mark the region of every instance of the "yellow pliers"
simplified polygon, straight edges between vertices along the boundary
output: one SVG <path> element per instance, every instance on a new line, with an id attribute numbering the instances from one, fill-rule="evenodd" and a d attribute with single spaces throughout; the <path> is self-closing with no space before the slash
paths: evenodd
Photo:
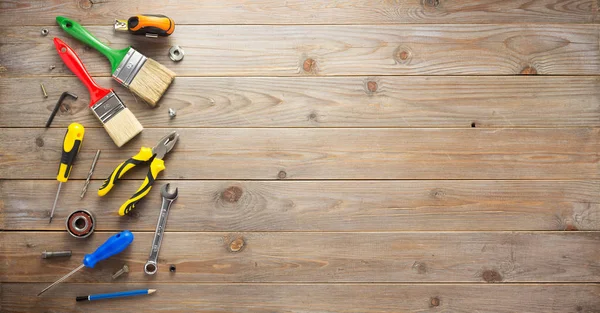
<path id="1" fill-rule="evenodd" d="M 172 131 L 161 139 L 156 146 L 152 148 L 144 147 L 140 149 L 139 153 L 119 165 L 104 182 L 98 191 L 98 196 L 103 196 L 107 194 L 124 174 L 132 168 L 140 164 L 150 162 L 149 171 L 143 183 L 133 196 L 128 199 L 119 209 L 119 215 L 122 216 L 129 213 L 142 198 L 148 194 L 157 176 L 165 167 L 163 159 L 166 154 L 171 151 L 180 136 L 176 131 Z"/>

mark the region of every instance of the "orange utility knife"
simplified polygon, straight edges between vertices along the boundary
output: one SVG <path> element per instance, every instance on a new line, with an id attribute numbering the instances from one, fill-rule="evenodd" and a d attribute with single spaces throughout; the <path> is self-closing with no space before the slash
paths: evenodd
<path id="1" fill-rule="evenodd" d="M 144 14 L 130 17 L 128 20 L 116 20 L 114 26 L 115 31 L 127 31 L 136 35 L 146 35 L 144 36 L 155 38 L 159 36 L 164 37 L 171 35 L 175 28 L 175 24 L 172 19 L 164 15 L 156 15 Z"/>

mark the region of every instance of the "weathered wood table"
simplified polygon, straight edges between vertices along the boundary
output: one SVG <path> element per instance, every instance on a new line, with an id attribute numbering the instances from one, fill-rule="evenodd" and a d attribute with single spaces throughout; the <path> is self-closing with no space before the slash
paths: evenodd
<path id="1" fill-rule="evenodd" d="M 600 78 L 600 30 L 597 0 L 525 0 L 286 1 L 272 0 L 76 1 L 0 1 L 0 308 L 0 312 L 296 312 L 600 312 Z M 96 190 L 116 165 L 175 128 L 182 135 L 156 185 L 168 182 L 179 188 L 179 198 L 172 207 L 160 257 L 159 273 L 151 278 L 143 273 L 160 206 L 158 187 L 129 216 L 119 218 L 116 208 L 138 188 L 147 169 L 134 170 L 106 198 L 97 197 Z M 151 109 L 110 78 L 109 63 L 97 52 L 87 48 L 60 30 L 53 20 L 58 14 L 74 18 L 115 48 L 131 45 L 179 74 L 157 109 Z M 56 35 L 74 47 L 99 84 L 113 87 L 146 128 L 140 136 L 118 150 L 87 107 L 89 94 L 75 76 L 63 65 L 51 42 Z M 136 241 L 123 253 L 80 273 L 38 298 L 35 293 L 73 268 L 110 235 L 125 228 L 134 231 Z M 65 127 L 76 120 L 86 127 L 85 140 L 70 180 L 63 188 L 53 224 L 47 222 L 57 186 L 55 179 Z M 167 14 L 178 23 L 170 38 L 154 39 L 113 33 L 113 20 L 141 13 Z M 64 230 L 64 219 L 72 210 L 89 209 L 97 219 L 97 230 L 89 239 L 74 239 Z M 141 288 L 157 288 L 152 296 L 76 304 L 74 296 Z M 60 111 L 50 129 L 42 127 L 63 90 L 80 95 L 67 112 Z M 82 201 L 78 196 L 97 148 L 102 150 L 88 193 Z M 71 259 L 40 259 L 42 250 L 74 250 Z M 185 49 L 184 61 L 173 63 L 166 53 L 173 44 Z M 110 275 L 126 263 L 132 271 L 112 282 Z M 169 119 L 168 108 L 177 110 L 177 118 Z M 42 97 L 40 83 L 44 83 L 49 98 Z"/>

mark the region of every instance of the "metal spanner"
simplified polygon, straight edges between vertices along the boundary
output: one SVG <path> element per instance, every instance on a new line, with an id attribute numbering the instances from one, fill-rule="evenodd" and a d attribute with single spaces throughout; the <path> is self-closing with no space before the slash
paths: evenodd
<path id="1" fill-rule="evenodd" d="M 149 258 L 145 265 L 144 270 L 146 274 L 151 275 L 155 274 L 158 269 L 157 262 L 158 260 L 158 256 L 168 215 L 172 202 L 177 198 L 178 194 L 178 188 L 176 188 L 172 194 L 168 192 L 169 187 L 170 183 L 166 183 L 161 189 L 162 202 L 161 209 L 155 233 Z"/>

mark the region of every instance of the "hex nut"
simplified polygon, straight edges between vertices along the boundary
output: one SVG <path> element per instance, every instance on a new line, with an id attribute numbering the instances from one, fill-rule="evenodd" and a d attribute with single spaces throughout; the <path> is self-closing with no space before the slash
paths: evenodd
<path id="1" fill-rule="evenodd" d="M 181 61 L 183 59 L 184 55 L 184 51 L 181 47 L 176 45 L 177 46 L 172 46 L 169 50 L 169 56 L 172 61 L 177 62 Z"/>

